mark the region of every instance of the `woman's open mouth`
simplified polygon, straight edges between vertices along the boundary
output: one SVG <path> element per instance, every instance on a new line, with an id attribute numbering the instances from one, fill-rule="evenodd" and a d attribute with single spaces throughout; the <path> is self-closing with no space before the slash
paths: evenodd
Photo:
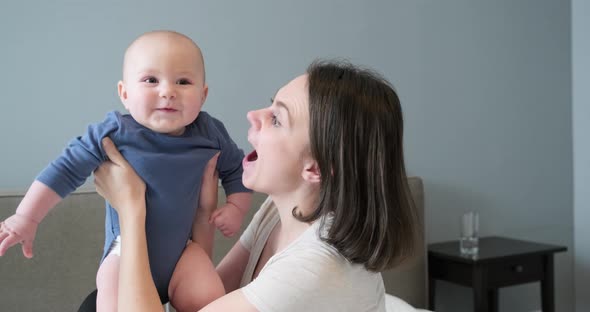
<path id="1" fill-rule="evenodd" d="M 249 162 L 257 161 L 258 157 L 256 150 L 253 150 L 251 153 L 246 156 L 246 160 Z"/>

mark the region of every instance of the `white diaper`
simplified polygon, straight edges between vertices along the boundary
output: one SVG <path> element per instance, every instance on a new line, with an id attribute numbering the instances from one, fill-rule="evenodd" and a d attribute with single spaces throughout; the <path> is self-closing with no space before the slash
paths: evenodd
<path id="1" fill-rule="evenodd" d="M 121 255 L 121 237 L 118 235 L 113 241 L 111 245 L 107 254 L 107 256 L 111 254 L 113 254 L 119 256 Z"/>
<path id="2" fill-rule="evenodd" d="M 113 254 L 119 256 L 121 255 L 121 238 L 119 234 L 113 241 L 107 253 L 107 256 L 111 254 Z M 186 244 L 188 245 L 191 241 L 192 240 L 188 239 Z"/>

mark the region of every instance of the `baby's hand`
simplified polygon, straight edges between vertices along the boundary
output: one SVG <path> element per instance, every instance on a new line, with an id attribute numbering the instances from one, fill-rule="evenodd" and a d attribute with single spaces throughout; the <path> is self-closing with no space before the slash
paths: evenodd
<path id="1" fill-rule="evenodd" d="M 242 223 L 244 217 L 244 213 L 235 205 L 231 203 L 225 203 L 224 205 L 216 209 L 212 214 L 210 218 L 209 222 L 214 224 L 221 232 L 225 237 L 231 237 L 236 234 L 239 230 Z"/>
<path id="2" fill-rule="evenodd" d="M 0 223 L 0 256 L 3 256 L 7 249 L 19 243 L 22 245 L 22 249 L 23 255 L 27 258 L 33 258 L 33 243 L 38 225 L 38 223 L 24 216 L 17 214 L 15 214 Z"/>

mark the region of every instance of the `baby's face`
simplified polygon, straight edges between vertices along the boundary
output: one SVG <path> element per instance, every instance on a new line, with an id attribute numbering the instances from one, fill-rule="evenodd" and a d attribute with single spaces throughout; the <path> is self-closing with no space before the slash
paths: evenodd
<path id="1" fill-rule="evenodd" d="M 183 39 L 161 35 L 153 35 L 136 41 L 128 51 L 124 67 L 124 80 L 119 83 L 119 95 L 124 105 L 137 122 L 154 131 L 174 135 L 183 135 L 186 126 L 195 120 L 200 112 L 207 95 L 207 87 L 204 82 L 203 66 L 199 52 L 192 42 Z"/>

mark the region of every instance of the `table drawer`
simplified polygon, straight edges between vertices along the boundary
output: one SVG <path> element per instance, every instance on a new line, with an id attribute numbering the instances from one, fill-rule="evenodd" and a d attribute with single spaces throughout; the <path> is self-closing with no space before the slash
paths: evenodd
<path id="1" fill-rule="evenodd" d="M 487 275 L 489 287 L 501 287 L 537 281 L 543 278 L 544 271 L 543 256 L 525 256 L 527 257 L 510 258 L 501 260 L 489 265 Z"/>

